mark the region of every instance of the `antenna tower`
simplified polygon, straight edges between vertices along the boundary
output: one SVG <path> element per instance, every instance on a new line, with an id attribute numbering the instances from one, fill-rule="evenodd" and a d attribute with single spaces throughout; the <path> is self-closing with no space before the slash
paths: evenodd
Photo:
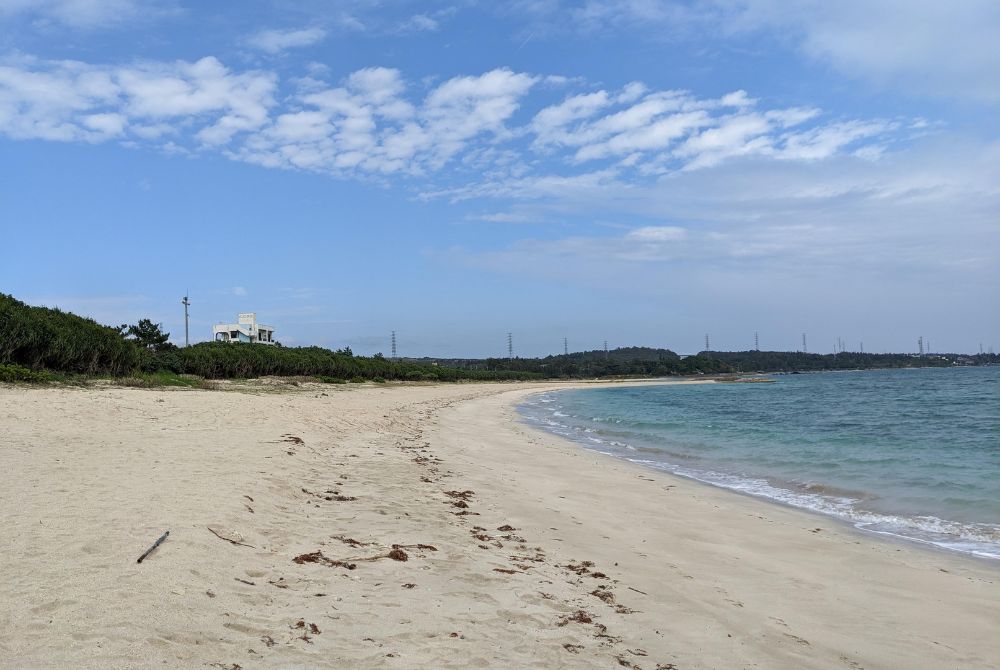
<path id="1" fill-rule="evenodd" d="M 918 338 L 918 351 L 920 356 L 924 356 L 924 350 L 923 337 L 921 336 L 919 337 Z"/>
<path id="2" fill-rule="evenodd" d="M 802 333 L 802 351 L 803 353 L 807 353 L 807 346 L 806 333 Z"/>
<path id="3" fill-rule="evenodd" d="M 185 347 L 189 347 L 189 317 L 188 308 L 190 304 L 187 290 L 183 300 L 182 298 L 182 303 L 184 307 L 185 323 Z"/>
<path id="4" fill-rule="evenodd" d="M 607 340 L 604 340 L 603 344 L 605 356 L 605 357 L 607 361 L 609 356 L 608 345 Z"/>
<path id="5" fill-rule="evenodd" d="M 755 331 L 754 336 L 754 345 L 755 351 L 760 351 L 759 346 L 759 335 L 757 331 Z"/>
<path id="6" fill-rule="evenodd" d="M 564 355 L 568 357 L 568 339 L 564 337 Z"/>
<path id="7" fill-rule="evenodd" d="M 508 354 L 509 362 L 512 363 L 513 355 L 512 332 L 508 332 L 507 337 L 508 350 Z"/>
<path id="8" fill-rule="evenodd" d="M 392 330 L 391 337 L 391 354 L 393 361 L 397 360 L 397 345 L 396 332 Z"/>

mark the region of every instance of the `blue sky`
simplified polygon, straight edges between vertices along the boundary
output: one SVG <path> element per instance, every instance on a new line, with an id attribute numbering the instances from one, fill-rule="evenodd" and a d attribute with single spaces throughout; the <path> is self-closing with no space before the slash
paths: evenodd
<path id="1" fill-rule="evenodd" d="M 566 336 L 572 350 L 638 344 L 697 352 L 710 332 L 712 349 L 747 349 L 758 330 L 762 349 L 795 349 L 806 331 L 813 351 L 831 351 L 838 336 L 852 349 L 909 351 L 921 334 L 936 351 L 971 351 L 1000 344 L 1000 49 L 1000 6 L 994 2 L 709 0 L 629 0 L 476 2 L 72 0 L 0 0 L 0 228 L 4 243 L 0 290 L 32 303 L 57 306 L 115 324 L 149 317 L 183 338 L 182 295 L 191 290 L 193 340 L 210 339 L 212 324 L 252 310 L 285 342 L 388 352 L 390 331 L 397 330 L 401 355 L 482 356 L 504 353 L 509 330 L 521 356 L 559 352 Z"/>

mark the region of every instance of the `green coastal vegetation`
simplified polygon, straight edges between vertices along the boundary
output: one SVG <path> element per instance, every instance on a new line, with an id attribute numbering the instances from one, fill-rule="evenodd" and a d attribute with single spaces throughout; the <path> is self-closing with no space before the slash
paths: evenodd
<path id="1" fill-rule="evenodd" d="M 279 347 L 249 344 L 205 342 L 182 348 L 169 343 L 169 335 L 151 320 L 141 320 L 137 324 L 112 327 L 58 309 L 30 306 L 8 295 L 0 294 L 0 381 L 46 381 L 63 379 L 67 376 L 101 376 L 144 379 L 152 385 L 171 382 L 181 385 L 183 374 L 211 380 L 256 378 L 263 376 L 311 376 L 327 382 L 406 380 L 413 381 L 505 380 L 541 378 L 537 373 L 505 370 L 465 370 L 437 365 L 390 360 L 380 355 L 368 357 L 354 355 L 350 349 L 331 350 L 318 347 Z"/>
<path id="2" fill-rule="evenodd" d="M 160 326 L 147 318 L 132 325 L 109 326 L 58 309 L 31 306 L 0 292 L 0 382 L 46 382 L 104 376 L 141 385 L 198 386 L 199 380 L 244 379 L 266 376 L 309 377 L 328 383 L 407 381 L 518 380 L 681 376 L 765 372 L 803 372 L 833 370 L 1000 364 L 1000 357 L 993 354 L 966 355 L 944 354 L 927 355 L 842 353 L 825 355 L 796 352 L 704 352 L 683 357 L 668 349 L 633 347 L 580 352 L 536 358 L 438 359 L 427 358 L 392 360 L 381 355 L 357 356 L 348 348 L 333 350 L 317 347 L 287 347 L 252 344 L 205 342 L 182 348 L 172 345 Z"/>

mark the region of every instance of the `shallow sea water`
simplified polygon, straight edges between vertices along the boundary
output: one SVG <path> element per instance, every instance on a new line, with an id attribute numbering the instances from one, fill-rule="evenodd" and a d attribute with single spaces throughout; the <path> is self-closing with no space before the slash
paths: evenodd
<path id="1" fill-rule="evenodd" d="M 1000 368 L 925 369 L 775 375 L 775 383 L 611 387 L 550 392 L 529 397 L 518 409 L 527 422 L 601 452 L 711 484 L 836 517 L 863 529 L 1000 560 Z"/>

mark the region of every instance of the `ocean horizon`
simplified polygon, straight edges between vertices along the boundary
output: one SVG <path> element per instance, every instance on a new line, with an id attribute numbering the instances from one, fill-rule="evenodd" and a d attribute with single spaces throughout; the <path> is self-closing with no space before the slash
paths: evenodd
<path id="1" fill-rule="evenodd" d="M 999 561 L 1000 555 L 1000 368 L 949 368 L 810 373 L 801 375 L 776 375 L 774 384 L 643 385 L 552 391 L 531 396 L 518 407 L 522 418 L 528 423 L 602 453 L 698 481 L 839 519 L 859 529 Z"/>

